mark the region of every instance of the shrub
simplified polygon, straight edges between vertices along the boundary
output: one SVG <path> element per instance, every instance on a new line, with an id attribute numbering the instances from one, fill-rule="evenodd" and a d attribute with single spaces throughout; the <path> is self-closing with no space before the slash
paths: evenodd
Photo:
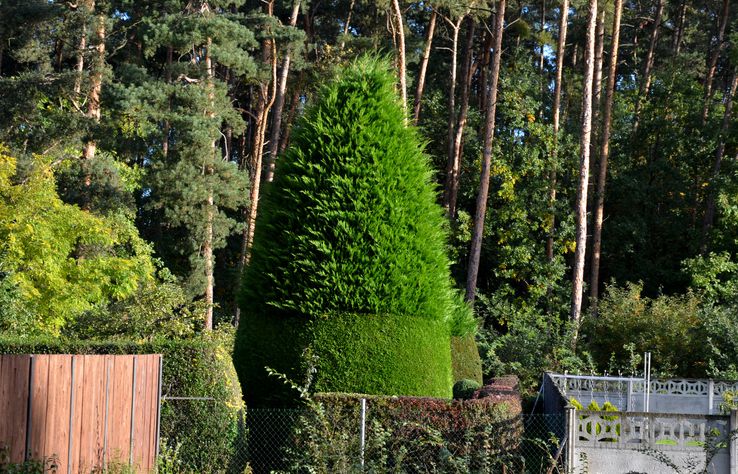
<path id="1" fill-rule="evenodd" d="M 452 360 L 453 380 L 456 381 L 467 379 L 475 380 L 480 386 L 483 381 L 482 370 L 482 363 L 473 333 L 465 336 L 452 336 L 451 341 L 451 354 Z"/>
<path id="2" fill-rule="evenodd" d="M 364 58 L 346 68 L 320 90 L 318 102 L 310 106 L 296 128 L 292 147 L 281 157 L 273 184 L 265 189 L 253 244 L 252 259 L 244 275 L 241 305 L 243 312 L 234 359 L 249 403 L 264 403 L 265 365 L 291 376 L 302 372 L 300 356 L 308 345 L 321 365 L 316 375 L 316 388 L 333 391 L 365 391 L 373 393 L 450 396 L 452 383 L 449 339 L 451 328 L 468 328 L 471 315 L 452 287 L 446 250 L 443 212 L 437 203 L 431 173 L 416 130 L 405 125 L 406 118 L 395 92 L 395 78 L 385 61 Z M 346 330 L 361 347 L 353 351 L 346 344 Z"/>
<path id="3" fill-rule="evenodd" d="M 627 367 L 631 352 L 641 354 L 646 351 L 652 352 L 654 364 L 653 369 L 656 376 L 668 377 L 673 376 L 687 377 L 704 376 L 706 369 L 704 361 L 700 360 L 701 344 L 695 337 L 700 323 L 700 299 L 692 293 L 672 296 L 662 295 L 655 298 L 643 297 L 641 284 L 629 283 L 623 287 L 609 285 L 598 307 L 598 315 L 588 315 L 583 322 L 582 333 L 587 348 L 601 369 L 617 370 Z M 623 348 L 629 344 L 630 351 Z"/>
<path id="4" fill-rule="evenodd" d="M 481 386 L 476 380 L 467 379 L 463 379 L 456 382 L 453 387 L 453 399 L 471 399 L 474 394 Z"/>
<path id="5" fill-rule="evenodd" d="M 358 465 L 359 453 L 357 430 L 360 418 L 360 398 L 367 398 L 366 419 L 367 427 L 364 472 L 496 472 L 495 468 L 507 463 L 510 452 L 518 447 L 522 433 L 519 395 L 463 401 L 414 397 L 391 397 L 350 394 L 318 394 L 297 422 L 293 431 L 293 441 L 287 468 L 287 472 L 362 472 Z"/>
<path id="6" fill-rule="evenodd" d="M 158 339 L 142 343 L 122 340 L 106 341 L 39 338 L 19 338 L 0 336 L 0 354 L 132 354 L 163 353 L 162 394 L 166 396 L 191 397 L 213 397 L 213 401 L 193 400 L 171 400 L 163 402 L 161 414 L 161 439 L 177 439 L 179 457 L 197 472 L 208 472 L 221 470 L 231 462 L 232 448 L 237 436 L 238 414 L 242 407 L 241 393 L 230 356 L 233 338 L 232 331 L 219 330 L 201 336 L 183 340 Z"/>

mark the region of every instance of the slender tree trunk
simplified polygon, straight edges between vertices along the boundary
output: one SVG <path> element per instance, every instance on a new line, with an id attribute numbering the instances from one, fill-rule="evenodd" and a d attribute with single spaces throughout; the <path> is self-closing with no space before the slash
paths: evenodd
<path id="1" fill-rule="evenodd" d="M 702 115 L 702 121 L 703 127 L 706 123 L 709 111 L 709 105 L 712 97 L 713 87 L 713 83 L 718 61 L 722 50 L 724 46 L 724 37 L 729 14 L 730 0 L 723 0 L 722 11 L 721 11 L 717 35 L 717 41 L 709 58 L 708 67 L 705 80 L 704 91 L 704 101 Z"/>
<path id="2" fill-rule="evenodd" d="M 596 28 L 598 4 L 596 0 L 590 0 L 588 22 L 586 38 L 585 67 L 582 100 L 579 178 L 576 203 L 576 247 L 572 280 L 573 287 L 572 292 L 571 319 L 575 325 L 575 329 L 573 341 L 576 345 L 577 333 L 577 327 L 580 319 L 583 295 L 583 283 L 587 236 L 587 194 L 588 190 L 590 147 L 592 127 L 593 85 Z"/>
<path id="3" fill-rule="evenodd" d="M 400 84 L 399 85 L 403 108 L 407 111 L 407 91 L 406 74 L 405 41 L 404 24 L 400 7 L 399 0 L 392 0 L 392 7 L 393 13 L 396 18 L 398 49 L 398 72 Z"/>
<path id="4" fill-rule="evenodd" d="M 725 107 L 718 146 L 716 150 L 712 176 L 703 223 L 701 242 L 701 251 L 704 255 L 708 251 L 709 235 L 714 223 L 717 189 L 717 183 L 725 150 L 727 136 L 729 131 L 735 94 L 738 87 L 738 66 L 733 72 L 730 88 L 729 92 L 725 96 Z"/>
<path id="5" fill-rule="evenodd" d="M 462 156 L 464 128 L 467 122 L 471 84 L 471 80 L 473 73 L 473 69 L 472 65 L 474 44 L 475 24 L 474 20 L 470 18 L 466 36 L 465 55 L 462 67 L 463 77 L 461 101 L 459 116 L 453 141 L 452 155 L 449 161 L 450 168 L 447 169 L 447 173 L 444 200 L 444 207 L 446 207 L 448 216 L 452 219 L 456 216 L 456 207 L 459 185 L 460 172 Z"/>
<path id="6" fill-rule="evenodd" d="M 287 48 L 280 73 L 276 93 L 272 115 L 272 127 L 267 158 L 266 182 L 271 182 L 273 179 L 282 125 L 282 115 L 284 104 L 291 59 L 291 53 L 290 48 Z M 300 0 L 295 0 L 293 6 L 290 18 L 290 26 L 295 28 L 301 2 Z"/>
<path id="7" fill-rule="evenodd" d="M 549 262 L 553 260 L 554 254 L 555 216 L 554 208 L 556 200 L 557 184 L 557 167 L 558 137 L 560 125 L 561 97 L 565 49 L 568 25 L 568 20 L 569 0 L 562 0 L 561 5 L 559 28 L 559 35 L 557 49 L 557 57 L 555 82 L 553 104 L 553 123 L 554 141 L 552 167 L 550 171 L 549 180 L 549 204 L 551 209 L 551 213 L 549 219 L 549 229 L 546 247 L 546 255 Z"/>
<path id="8" fill-rule="evenodd" d="M 645 60 L 644 65 L 643 76 L 638 96 L 636 102 L 635 109 L 634 134 L 638 132 L 640 121 L 640 117 L 643 100 L 647 100 L 652 79 L 652 72 L 655 56 L 655 50 L 658 43 L 662 16 L 664 7 L 664 0 L 658 0 L 655 18 L 648 51 Z"/>
<path id="9" fill-rule="evenodd" d="M 540 44 L 539 61 L 539 72 L 543 78 L 544 67 L 545 63 L 545 45 L 542 40 Z M 545 21 L 546 2 L 545 0 L 541 0 L 541 15 L 540 19 L 541 23 L 541 33 L 545 32 L 545 25 L 546 19 Z"/>
<path id="10" fill-rule="evenodd" d="M 465 297 L 467 302 L 473 304 L 475 297 L 478 275 L 485 219 L 489 189 L 490 172 L 492 155 L 492 147 L 494 138 L 499 76 L 502 52 L 502 40 L 504 29 L 504 21 L 506 0 L 498 0 L 496 10 L 494 32 L 495 36 L 494 45 L 494 54 L 491 67 L 491 82 L 489 95 L 486 107 L 487 113 L 485 121 L 484 140 L 479 192 L 477 198 L 468 268 Z"/>
<path id="11" fill-rule="evenodd" d="M 162 153 L 165 158 L 168 156 L 169 150 L 169 137 L 171 125 L 169 120 L 166 119 L 163 126 Z M 165 79 L 168 87 L 171 82 L 172 78 L 173 46 L 168 46 L 167 50 Z M 171 111 L 171 105 L 172 99 L 170 95 L 168 99 L 168 111 Z"/>
<path id="12" fill-rule="evenodd" d="M 97 122 L 99 122 L 101 117 L 100 98 L 102 87 L 102 82 L 105 62 L 106 18 L 103 14 L 96 16 L 95 37 L 96 35 L 95 54 L 91 65 L 90 84 L 90 90 L 88 95 L 87 112 L 87 116 Z M 94 158 L 96 151 L 96 140 L 88 140 L 83 151 L 83 157 L 87 160 Z M 85 181 L 89 181 L 90 177 L 88 176 Z M 84 183 L 89 186 L 89 182 Z"/>
<path id="13" fill-rule="evenodd" d="M 420 115 L 422 104 L 422 98 L 424 91 L 426 75 L 428 65 L 432 46 L 437 18 L 437 13 L 435 9 L 433 9 L 428 24 L 426 34 L 425 44 L 418 74 L 418 79 L 414 103 L 413 122 L 417 125 Z"/>
<path id="14" fill-rule="evenodd" d="M 676 29 L 672 41 L 672 51 L 675 57 L 680 54 L 683 36 L 686 17 L 687 1 L 686 0 L 682 0 L 678 12 Z"/>
<path id="15" fill-rule="evenodd" d="M 256 128 L 252 151 L 252 169 L 250 197 L 250 210 L 246 227 L 246 251 L 243 256 L 246 264 L 250 258 L 250 251 L 253 241 L 256 220 L 258 212 L 258 205 L 260 192 L 262 161 L 263 163 L 263 150 L 268 120 L 269 111 L 275 99 L 276 90 L 277 68 L 276 48 L 273 40 L 266 40 L 264 48 L 265 62 L 271 62 L 272 76 L 271 84 L 260 84 L 257 102 L 256 115 L 257 119 Z"/>
<path id="16" fill-rule="evenodd" d="M 491 58 L 491 51 L 494 39 L 494 35 L 485 28 L 484 33 L 483 48 L 482 57 L 480 63 L 480 74 L 478 84 L 478 95 L 479 93 L 478 101 L 479 107 L 482 108 L 486 104 L 488 91 L 488 70 Z"/>
<path id="17" fill-rule="evenodd" d="M 593 224 L 593 239 L 590 280 L 590 290 L 591 302 L 596 312 L 599 294 L 599 278 L 601 251 L 601 241 L 603 224 L 606 181 L 609 156 L 609 143 L 612 121 L 612 111 L 614 96 L 619 49 L 620 27 L 622 12 L 623 0 L 615 0 L 611 47 L 606 92 L 603 122 L 602 126 L 600 156 L 596 195 L 596 203 Z"/>
<path id="18" fill-rule="evenodd" d="M 82 75 L 84 71 L 84 57 L 87 47 L 87 27 L 86 18 L 83 17 L 83 22 L 81 26 L 80 37 L 79 43 L 77 48 L 75 69 L 76 73 L 74 85 L 73 89 L 74 93 L 74 99 L 75 101 L 79 100 L 81 91 Z M 89 10 L 91 14 L 94 9 L 94 0 L 92 0 L 81 4 L 81 7 Z"/>
<path id="19" fill-rule="evenodd" d="M 457 74 L 458 38 L 461 27 L 464 18 L 462 15 L 455 23 L 447 19 L 447 21 L 452 30 L 451 63 L 449 72 L 450 74 L 448 96 L 447 144 L 447 164 L 446 168 L 447 174 L 444 191 L 443 205 L 448 215 L 449 205 L 449 188 L 450 184 L 453 180 L 452 174 L 454 166 L 454 136 L 456 120 L 456 107 L 455 102 L 456 96 Z"/>
<path id="20" fill-rule="evenodd" d="M 213 254 L 214 238 L 214 220 L 216 211 L 214 200 L 214 191 L 209 182 L 207 185 L 205 236 L 202 246 L 202 250 L 204 262 L 205 284 L 205 294 L 204 301 L 206 306 L 205 315 L 204 330 L 209 331 L 213 329 L 214 285 L 214 258 Z M 207 77 L 206 85 L 209 103 L 208 118 L 212 120 L 215 118 L 214 104 L 215 96 L 214 72 L 211 53 L 212 47 L 212 38 L 208 37 L 206 41 L 205 62 Z M 211 143 L 211 149 L 202 169 L 203 176 L 211 176 L 214 171 L 214 163 L 217 146 L 217 139 Z"/>
<path id="21" fill-rule="evenodd" d="M 343 50 L 345 47 L 345 38 L 348 34 L 352 15 L 355 4 L 355 0 L 351 0 L 348 13 L 347 18 L 344 24 L 343 34 L 343 38 L 341 39 L 340 46 L 340 50 Z"/>
<path id="22" fill-rule="evenodd" d="M 304 74 L 304 71 L 301 71 L 297 85 L 292 93 L 292 96 L 290 100 L 290 106 L 286 121 L 284 126 L 285 130 L 280 140 L 279 152 L 282 153 L 288 146 L 292 128 L 296 115 L 298 106 L 300 102 L 300 96 Z"/>

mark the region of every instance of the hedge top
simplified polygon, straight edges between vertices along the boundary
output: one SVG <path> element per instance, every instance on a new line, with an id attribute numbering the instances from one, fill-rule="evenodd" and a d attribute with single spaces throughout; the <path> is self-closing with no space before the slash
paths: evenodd
<path id="1" fill-rule="evenodd" d="M 296 128 L 292 145 L 280 160 L 274 181 L 265 191 L 252 251 L 253 258 L 244 277 L 242 305 L 245 311 L 282 311 L 312 316 L 341 312 L 409 315 L 441 320 L 458 319 L 459 304 L 450 280 L 442 209 L 437 203 L 428 160 L 416 130 L 406 125 L 406 117 L 395 92 L 395 80 L 386 61 L 374 58 L 363 58 L 354 62 L 323 87 L 315 104 L 309 107 Z"/>

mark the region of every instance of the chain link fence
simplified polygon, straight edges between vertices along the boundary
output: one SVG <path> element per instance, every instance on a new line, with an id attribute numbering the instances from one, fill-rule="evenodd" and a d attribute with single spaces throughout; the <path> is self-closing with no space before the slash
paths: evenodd
<path id="1" fill-rule="evenodd" d="M 446 420 L 439 424 L 438 414 L 433 412 L 415 413 L 405 419 L 393 418 L 390 423 L 385 415 L 372 408 L 362 410 L 361 403 L 349 410 L 332 410 L 318 404 L 302 409 L 250 409 L 240 414 L 231 427 L 224 427 L 220 439 L 210 439 L 219 436 L 212 431 L 198 432 L 196 423 L 188 423 L 186 414 L 190 412 L 193 404 L 199 404 L 198 411 L 207 410 L 207 406 L 220 402 L 205 399 L 163 400 L 161 453 L 159 463 L 159 474 L 176 473 L 391 473 L 401 474 L 440 473 L 465 473 L 546 474 L 563 473 L 563 446 L 565 423 L 564 415 L 522 415 L 482 426 L 465 423 L 460 420 Z"/>

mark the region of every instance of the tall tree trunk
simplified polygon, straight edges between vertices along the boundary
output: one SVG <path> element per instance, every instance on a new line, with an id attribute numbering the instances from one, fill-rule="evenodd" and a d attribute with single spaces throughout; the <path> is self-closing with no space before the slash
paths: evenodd
<path id="1" fill-rule="evenodd" d="M 251 145 L 251 154 L 248 160 L 242 155 L 243 162 L 248 161 L 250 176 L 249 207 L 243 209 L 242 213 L 246 223 L 241 234 L 241 246 L 238 264 L 238 278 L 241 278 L 244 269 L 250 260 L 250 254 L 256 223 L 260 191 L 263 159 L 263 150 L 268 120 L 269 111 L 275 99 L 277 84 L 277 62 L 276 45 L 273 39 L 269 38 L 264 40 L 262 44 L 262 62 L 270 65 L 271 73 L 271 79 L 269 83 L 259 83 L 254 115 L 255 119 L 253 123 L 254 130 Z M 274 0 L 270 0 L 265 7 L 268 16 L 273 16 Z M 240 319 L 240 309 L 237 304 L 234 319 L 234 325 L 238 326 Z"/>
<path id="2" fill-rule="evenodd" d="M 75 69 L 76 73 L 74 85 L 73 89 L 74 93 L 74 100 L 77 101 L 80 99 L 82 76 L 84 69 L 84 58 L 87 47 L 87 19 L 84 15 L 80 33 L 80 39 L 77 48 Z M 91 15 L 93 11 L 95 4 L 94 0 L 90 0 L 80 4 L 81 8 L 89 9 Z"/>
<path id="3" fill-rule="evenodd" d="M 708 251 L 709 236 L 714 220 L 717 192 L 717 183 L 725 150 L 726 140 L 729 131 L 735 94 L 738 87 L 738 66 L 733 72 L 730 88 L 729 92 L 725 96 L 725 107 L 718 146 L 716 150 L 712 177 L 710 185 L 703 225 L 701 240 L 701 251 L 704 255 Z"/>
<path id="4" fill-rule="evenodd" d="M 498 0 L 496 10 L 494 32 L 495 36 L 494 45 L 494 53 L 491 70 L 490 90 L 486 107 L 487 114 L 485 121 L 484 140 L 480 186 L 477 198 L 468 268 L 465 300 L 473 305 L 475 297 L 478 275 L 489 188 L 490 173 L 495 126 L 495 120 L 497 101 L 499 76 L 501 61 L 506 0 Z"/>
<path id="5" fill-rule="evenodd" d="M 279 151 L 281 154 L 286 149 L 289 143 L 292 128 L 296 115 L 298 106 L 301 101 L 301 93 L 304 76 L 304 71 L 301 71 L 297 84 L 294 88 L 290 102 L 290 107 L 284 127 L 285 130 L 280 140 Z"/>
<path id="6" fill-rule="evenodd" d="M 542 39 L 540 44 L 539 61 L 539 71 L 542 77 L 543 76 L 545 61 L 545 44 Z M 541 33 L 545 32 L 545 26 L 546 18 L 545 14 L 546 10 L 546 0 L 541 0 L 541 15 L 540 19 L 541 23 Z"/>
<path id="7" fill-rule="evenodd" d="M 724 37 L 729 14 L 730 0 L 723 0 L 723 3 L 719 21 L 717 36 L 717 41 L 709 57 L 707 73 L 706 74 L 704 89 L 704 101 L 702 115 L 702 121 L 703 127 L 706 123 L 709 111 L 709 106 L 712 96 L 714 76 L 717 68 L 717 64 L 722 50 L 724 46 Z"/>
<path id="8" fill-rule="evenodd" d="M 425 44 L 420 64 L 417 86 L 414 101 L 413 122 L 417 125 L 420 115 L 422 104 L 422 98 L 424 91 L 426 75 L 428 65 L 432 46 L 437 18 L 437 13 L 435 9 L 433 9 L 428 24 L 426 34 Z"/>
<path id="9" fill-rule="evenodd" d="M 449 70 L 450 76 L 449 82 L 448 99 L 447 138 L 447 164 L 446 168 L 447 174 L 443 202 L 448 214 L 449 192 L 449 187 L 452 180 L 453 180 L 452 171 L 454 167 L 454 136 L 456 120 L 456 106 L 455 102 L 456 96 L 457 74 L 458 40 L 459 34 L 464 17 L 462 16 L 454 23 L 450 19 L 446 19 L 452 30 L 451 63 Z"/>
<path id="10" fill-rule="evenodd" d="M 453 144 L 452 155 L 449 160 L 450 167 L 447 171 L 444 199 L 444 206 L 447 210 L 448 216 L 453 219 L 456 214 L 456 206 L 458 193 L 463 144 L 463 136 L 468 114 L 471 80 L 473 73 L 473 53 L 474 45 L 475 23 L 473 19 L 469 18 L 466 39 L 464 60 L 462 66 L 463 80 L 462 87 L 461 104 L 455 134 L 453 138 Z"/>
<path id="11" fill-rule="evenodd" d="M 494 39 L 494 35 L 486 28 L 484 29 L 483 50 L 481 60 L 479 65 L 480 73 L 478 83 L 478 102 L 480 109 L 486 104 L 488 91 L 488 70 L 491 58 L 491 51 Z"/>
<path id="12" fill-rule="evenodd" d="M 209 183 L 207 183 L 205 236 L 202 246 L 202 250 L 204 262 L 205 284 L 205 314 L 204 331 L 210 331 L 213 327 L 214 285 L 214 258 L 213 254 L 214 236 L 214 220 L 216 211 L 214 200 L 214 191 Z M 213 120 L 215 116 L 214 104 L 215 96 L 214 72 L 211 53 L 212 47 L 212 38 L 208 37 L 206 41 L 205 62 L 207 77 L 206 85 L 209 103 L 208 118 Z M 202 175 L 206 177 L 212 175 L 214 171 L 214 163 L 217 146 L 217 139 L 211 143 L 209 157 L 203 162 Z"/>
<path id="13" fill-rule="evenodd" d="M 639 93 L 636 100 L 634 126 L 634 134 L 636 134 L 639 128 L 642 103 L 643 100 L 647 100 L 652 79 L 652 72 L 655 56 L 655 50 L 658 43 L 662 16 L 664 7 L 664 0 L 658 0 L 656 12 L 648 50 L 644 63 L 643 77 L 641 83 Z"/>
<path id="14" fill-rule="evenodd" d="M 103 14 L 96 16 L 95 37 L 96 35 L 95 54 L 91 65 L 90 84 L 90 90 L 88 95 L 87 112 L 87 116 L 96 122 L 100 121 L 101 116 L 100 99 L 105 61 L 106 20 Z M 83 151 L 83 157 L 87 160 L 94 158 L 97 144 L 95 140 L 88 140 Z M 89 186 L 89 182 L 84 183 Z"/>
<path id="15" fill-rule="evenodd" d="M 272 127 L 267 158 L 266 182 L 271 182 L 273 179 L 282 125 L 282 115 L 284 104 L 291 59 L 291 49 L 287 48 L 280 73 L 276 93 L 272 115 Z M 295 0 L 293 6 L 290 18 L 290 26 L 295 28 L 297 21 L 301 0 Z"/>
<path id="16" fill-rule="evenodd" d="M 592 116 L 593 86 L 596 26 L 598 5 L 596 0 L 590 0 L 586 39 L 585 68 L 582 99 L 580 154 L 579 182 L 577 191 L 576 206 L 576 247 L 572 280 L 573 287 L 572 292 L 571 319 L 575 325 L 573 341 L 576 345 L 577 329 L 581 314 L 583 294 L 583 283 L 587 235 L 587 194 L 588 190 L 590 147 L 592 127 Z"/>
<path id="17" fill-rule="evenodd" d="M 165 119 L 163 126 L 162 153 L 165 158 L 168 156 L 169 150 L 169 137 L 171 125 L 169 120 Z M 166 63 L 165 80 L 168 87 L 171 82 L 172 78 L 173 46 L 168 46 L 167 50 Z M 172 99 L 170 95 L 168 98 L 168 110 L 170 113 Z"/>
<path id="18" fill-rule="evenodd" d="M 340 50 L 343 50 L 345 47 L 345 38 L 348 34 L 352 15 L 355 4 L 355 0 L 351 0 L 346 20 L 344 24 L 343 33 L 343 37 L 340 43 Z"/>
<path id="19" fill-rule="evenodd" d="M 672 51 L 675 57 L 680 54 L 684 31 L 685 22 L 686 18 L 687 0 L 682 0 L 679 8 L 676 21 L 677 21 L 676 28 L 673 36 L 672 43 Z"/>
<path id="20" fill-rule="evenodd" d="M 399 85 L 403 108 L 407 111 L 407 93 L 406 74 L 405 41 L 404 24 L 400 7 L 399 0 L 392 0 L 392 4 L 393 16 L 395 16 L 396 20 L 398 47 L 398 72 L 400 84 Z"/>
<path id="21" fill-rule="evenodd" d="M 591 302 L 595 311 L 597 307 L 601 251 L 601 242 L 604 214 L 605 193 L 607 172 L 610 148 L 609 143 L 612 121 L 612 111 L 616 79 L 620 36 L 620 27 L 622 12 L 623 0 L 615 0 L 612 36 L 603 121 L 602 128 L 598 176 L 596 192 L 596 203 L 593 221 L 593 242 L 591 259 L 590 290 Z"/>
<path id="22" fill-rule="evenodd" d="M 252 170 L 250 197 L 250 209 L 246 227 L 246 247 L 243 256 L 244 262 L 248 264 L 250 250 L 252 245 L 258 209 L 263 159 L 263 151 L 269 112 L 275 99 L 276 91 L 277 69 L 276 46 L 272 39 L 264 41 L 264 61 L 270 63 L 272 71 L 272 78 L 269 84 L 260 84 L 256 110 L 256 130 L 252 148 L 251 165 Z"/>
<path id="23" fill-rule="evenodd" d="M 557 169 L 556 165 L 558 148 L 558 137 L 560 125 L 561 97 L 565 49 L 568 25 L 568 20 L 569 0 L 562 0 L 559 23 L 559 33 L 557 49 L 557 57 L 555 82 L 553 104 L 553 125 L 554 141 L 552 167 L 549 176 L 549 203 L 551 210 L 546 248 L 547 261 L 553 261 L 554 253 L 555 215 L 554 208 L 556 200 L 557 186 Z"/>

